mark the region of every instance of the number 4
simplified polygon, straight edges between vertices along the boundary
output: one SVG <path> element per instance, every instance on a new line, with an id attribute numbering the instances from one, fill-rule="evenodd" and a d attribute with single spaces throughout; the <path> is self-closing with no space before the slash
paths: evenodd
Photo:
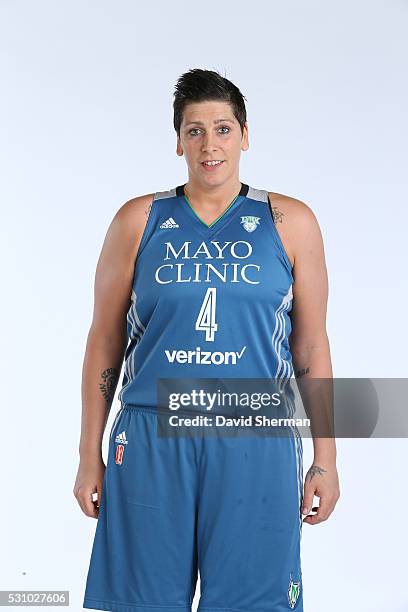
<path id="1" fill-rule="evenodd" d="M 214 334 L 218 327 L 217 323 L 215 322 L 216 302 L 216 288 L 208 288 L 203 300 L 195 325 L 195 329 L 199 331 L 206 331 L 205 341 L 214 341 Z"/>

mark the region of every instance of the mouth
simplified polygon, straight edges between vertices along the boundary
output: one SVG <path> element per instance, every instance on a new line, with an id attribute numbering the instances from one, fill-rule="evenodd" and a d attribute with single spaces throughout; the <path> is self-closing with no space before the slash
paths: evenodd
<path id="1" fill-rule="evenodd" d="M 217 168 L 221 167 L 225 161 L 226 160 L 206 160 L 203 162 L 201 162 L 202 167 L 206 170 L 208 171 L 212 171 Z"/>

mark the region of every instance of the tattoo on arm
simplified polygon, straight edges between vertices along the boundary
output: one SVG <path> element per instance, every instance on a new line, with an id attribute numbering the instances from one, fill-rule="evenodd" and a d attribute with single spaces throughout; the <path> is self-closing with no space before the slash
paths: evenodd
<path id="1" fill-rule="evenodd" d="M 316 465 L 312 465 L 310 469 L 308 471 L 306 475 L 306 481 L 308 478 L 310 482 L 311 481 L 315 475 L 322 475 L 328 470 L 325 470 L 322 468 Z"/>
<path id="2" fill-rule="evenodd" d="M 119 376 L 119 371 L 115 368 L 108 368 L 102 372 L 101 377 L 103 382 L 99 384 L 100 389 L 107 403 L 112 402 L 115 392 Z"/>
<path id="3" fill-rule="evenodd" d="M 310 369 L 311 368 L 307 367 L 296 371 L 295 376 L 296 378 L 300 378 L 302 376 L 307 373 L 309 373 Z"/>
<path id="4" fill-rule="evenodd" d="M 277 207 L 272 207 L 272 211 L 274 223 L 276 224 L 278 221 L 282 223 L 282 222 L 284 215 Z"/>

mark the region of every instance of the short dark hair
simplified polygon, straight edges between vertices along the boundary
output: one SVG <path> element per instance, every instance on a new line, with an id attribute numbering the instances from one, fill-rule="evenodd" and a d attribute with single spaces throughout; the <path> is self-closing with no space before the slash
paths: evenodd
<path id="1" fill-rule="evenodd" d="M 245 103 L 246 98 L 240 91 L 237 86 L 217 72 L 212 70 L 193 68 L 180 76 L 175 87 L 173 107 L 174 111 L 173 123 L 176 131 L 179 137 L 183 115 L 183 111 L 188 103 L 217 100 L 227 102 L 231 104 L 234 115 L 241 127 L 241 132 L 243 132 L 244 125 L 247 119 Z"/>

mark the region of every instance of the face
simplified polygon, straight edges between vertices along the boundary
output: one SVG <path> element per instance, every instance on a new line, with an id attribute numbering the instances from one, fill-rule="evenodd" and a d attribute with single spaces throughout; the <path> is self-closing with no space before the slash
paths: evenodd
<path id="1" fill-rule="evenodd" d="M 230 104 L 222 101 L 207 101 L 196 103 L 190 103 L 184 109 L 182 122 L 180 128 L 180 135 L 177 139 L 177 155 L 185 155 L 190 179 L 204 186 L 220 185 L 234 179 L 238 180 L 240 153 L 248 149 L 248 126 L 246 122 L 242 135 L 240 125 L 234 115 Z M 209 160 L 222 162 L 214 166 L 209 166 L 202 163 Z"/>

